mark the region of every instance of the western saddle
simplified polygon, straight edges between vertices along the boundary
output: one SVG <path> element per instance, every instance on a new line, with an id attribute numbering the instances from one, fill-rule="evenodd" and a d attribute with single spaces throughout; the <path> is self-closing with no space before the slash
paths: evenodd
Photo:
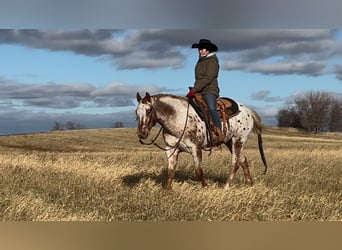
<path id="1" fill-rule="evenodd" d="M 240 112 L 237 103 L 233 100 L 229 98 L 223 97 L 217 99 L 216 109 L 222 123 L 222 130 L 216 126 L 213 122 L 212 117 L 209 111 L 208 106 L 202 95 L 196 92 L 194 98 L 189 98 L 189 101 L 198 114 L 205 123 L 207 128 L 208 134 L 207 133 L 208 139 L 208 146 L 217 146 L 223 143 L 228 131 L 229 124 L 228 120 L 236 115 Z"/>

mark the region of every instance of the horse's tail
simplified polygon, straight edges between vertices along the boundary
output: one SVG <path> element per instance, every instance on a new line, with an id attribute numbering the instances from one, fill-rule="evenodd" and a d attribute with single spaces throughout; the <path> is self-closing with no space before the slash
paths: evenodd
<path id="1" fill-rule="evenodd" d="M 253 129 L 256 134 L 257 134 L 258 138 L 258 144 L 259 150 L 263 163 L 265 167 L 264 174 L 266 174 L 267 170 L 267 164 L 266 159 L 264 153 L 263 147 L 262 132 L 263 127 L 260 116 L 253 110 L 251 110 L 252 112 L 252 116 L 254 121 L 254 125 Z"/>

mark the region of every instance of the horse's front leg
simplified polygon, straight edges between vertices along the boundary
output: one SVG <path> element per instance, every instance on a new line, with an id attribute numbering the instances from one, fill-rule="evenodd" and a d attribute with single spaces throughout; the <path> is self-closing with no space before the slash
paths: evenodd
<path id="1" fill-rule="evenodd" d="M 231 145 L 227 143 L 227 145 L 230 150 L 232 154 L 230 171 L 229 172 L 226 184 L 224 188 L 226 190 L 227 190 L 232 186 L 232 182 L 236 173 L 239 168 L 240 164 L 240 156 L 242 145 L 242 144 L 239 137 L 238 139 L 234 137 L 233 137 L 231 141 Z"/>
<path id="2" fill-rule="evenodd" d="M 201 164 L 202 166 L 202 152 L 201 148 L 197 147 L 196 148 L 192 153 L 193 159 L 194 160 L 196 176 L 197 176 L 203 187 L 207 186 L 207 184 L 204 179 L 203 170 Z"/>
<path id="3" fill-rule="evenodd" d="M 178 148 L 167 148 L 166 153 L 166 154 L 168 161 L 168 175 L 166 187 L 167 190 L 171 190 L 172 188 L 172 184 L 174 179 L 176 166 L 177 164 L 178 159 L 178 155 L 180 151 Z"/>

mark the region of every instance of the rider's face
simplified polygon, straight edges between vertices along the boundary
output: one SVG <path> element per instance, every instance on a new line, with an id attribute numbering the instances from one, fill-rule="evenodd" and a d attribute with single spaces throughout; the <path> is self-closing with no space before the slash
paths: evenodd
<path id="1" fill-rule="evenodd" d="M 200 48 L 199 51 L 199 53 L 200 57 L 204 57 L 204 56 L 208 55 L 209 51 L 208 50 L 204 48 Z"/>

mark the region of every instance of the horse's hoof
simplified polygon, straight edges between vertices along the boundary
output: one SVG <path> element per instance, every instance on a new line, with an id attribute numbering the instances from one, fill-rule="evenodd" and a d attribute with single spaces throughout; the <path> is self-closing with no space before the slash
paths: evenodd
<path id="1" fill-rule="evenodd" d="M 224 186 L 224 191 L 228 191 L 229 190 L 232 188 L 232 185 L 228 183 Z"/>

